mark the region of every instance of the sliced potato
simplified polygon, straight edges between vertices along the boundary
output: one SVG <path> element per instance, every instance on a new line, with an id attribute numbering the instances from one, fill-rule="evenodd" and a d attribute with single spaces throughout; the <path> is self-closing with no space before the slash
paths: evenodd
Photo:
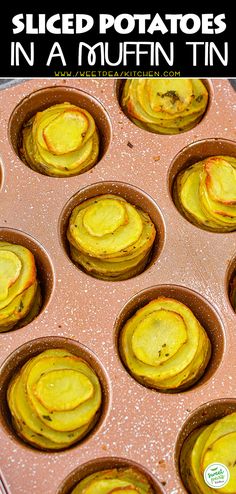
<path id="1" fill-rule="evenodd" d="M 149 259 L 156 233 L 155 227 L 148 214 L 144 212 L 140 209 L 130 204 L 125 200 L 119 196 L 108 194 L 94 197 L 85 201 L 74 208 L 70 217 L 67 232 L 67 236 L 70 246 L 70 252 L 72 260 L 83 268 L 87 272 L 96 277 L 106 280 L 119 280 L 126 279 L 140 273 L 145 267 Z"/>
<path id="2" fill-rule="evenodd" d="M 27 361 L 19 372 L 13 377 L 8 388 L 7 395 L 8 404 L 13 418 L 13 424 L 18 434 L 26 441 L 33 445 L 42 449 L 59 449 L 67 447 L 79 440 L 96 424 L 101 403 L 101 387 L 98 377 L 85 361 L 65 350 L 56 348 L 45 351 Z"/>
<path id="3" fill-rule="evenodd" d="M 81 480 L 73 490 L 71 494 L 121 494 L 154 494 L 153 489 L 145 475 L 142 474 L 134 468 L 127 468 L 116 468 L 108 470 L 102 470 L 88 476 Z"/>
<path id="4" fill-rule="evenodd" d="M 208 93 L 202 81 L 198 79 L 163 79 L 132 79 L 125 82 L 122 92 L 121 99 L 121 105 L 124 111 L 131 120 L 137 125 L 152 132 L 167 134 L 177 134 L 190 129 L 197 124 L 202 117 L 206 109 L 208 101 Z"/>
<path id="5" fill-rule="evenodd" d="M 185 441 L 180 454 L 180 470 L 183 481 L 191 494 L 210 494 L 214 492 L 220 492 L 223 494 L 234 494 L 236 491 L 236 468 L 235 464 L 236 446 L 236 413 L 234 412 L 209 424 L 195 430 Z M 215 463 L 221 463 L 227 467 L 229 471 L 229 480 L 225 485 L 219 488 L 209 487 L 204 480 L 204 473 L 207 467 Z"/>
<path id="6" fill-rule="evenodd" d="M 35 262 L 33 254 L 26 248 L 17 244 L 13 244 L 4 241 L 0 241 L 0 333 L 21 327 L 27 324 L 37 316 L 40 310 L 42 303 L 41 293 L 38 281 Z"/>
<path id="7" fill-rule="evenodd" d="M 205 169 L 207 173 L 206 184 L 209 193 L 213 200 L 218 203 L 222 203 L 228 205 L 236 205 L 236 159 L 232 158 L 228 161 L 222 157 L 213 157 L 205 161 Z"/>
<path id="8" fill-rule="evenodd" d="M 119 346 L 121 356 L 130 373 L 141 383 L 157 389 L 173 391 L 187 387 L 197 381 L 202 375 L 209 361 L 211 353 L 211 343 L 205 331 L 189 308 L 177 300 L 165 297 L 159 297 L 138 310 L 124 325 L 120 333 Z"/>
<path id="9" fill-rule="evenodd" d="M 99 156 L 99 135 L 93 117 L 88 111 L 70 103 L 66 103 L 56 104 L 33 116 L 25 125 L 22 132 L 22 144 L 20 152 L 23 160 L 33 169 L 47 175 L 57 177 L 70 176 L 75 175 L 87 170 L 96 164 Z"/>
<path id="10" fill-rule="evenodd" d="M 230 232 L 236 230 L 236 158 L 225 156 L 213 156 L 192 165 L 178 174 L 174 184 L 173 193 L 174 200 L 178 208 L 191 222 L 208 230 L 219 232 Z"/>

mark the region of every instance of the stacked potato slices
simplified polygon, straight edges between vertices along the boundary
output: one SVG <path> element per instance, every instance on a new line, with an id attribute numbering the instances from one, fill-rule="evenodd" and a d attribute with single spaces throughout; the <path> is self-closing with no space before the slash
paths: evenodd
<path id="1" fill-rule="evenodd" d="M 102 398 L 100 382 L 96 374 L 87 362 L 67 351 L 59 348 L 47 350 L 29 360 L 13 378 L 8 389 L 7 398 L 13 421 L 14 428 L 20 437 L 32 445 L 40 449 L 56 450 L 68 447 L 82 438 L 95 424 L 97 420 Z"/>
<path id="2" fill-rule="evenodd" d="M 22 134 L 22 140 L 21 155 L 23 160 L 33 169 L 49 176 L 62 177 L 76 175 L 89 169 L 97 162 L 99 153 L 99 137 L 97 128 L 94 120 L 92 116 L 88 111 L 70 103 L 67 102 L 54 105 L 41 112 L 36 113 L 24 126 Z"/>
<path id="3" fill-rule="evenodd" d="M 103 470 L 90 475 L 86 477 L 73 489 L 72 494 L 122 494 L 154 494 L 154 491 L 145 475 L 142 474 L 137 470 L 133 468 L 115 468 L 108 470 Z"/>
<path id="4" fill-rule="evenodd" d="M 111 194 L 104 194 L 87 200 L 75 207 L 71 215 L 67 232 L 67 236 L 70 246 L 70 251 L 72 260 L 93 276 L 106 280 L 123 280 L 138 274 L 143 271 L 149 259 L 156 233 L 155 227 L 148 214 L 129 203 L 121 197 Z"/>
<path id="5" fill-rule="evenodd" d="M 196 163 L 179 173 L 175 182 L 173 192 L 175 203 L 179 210 L 194 224 L 208 230 L 219 232 L 228 232 L 236 230 L 236 158 L 227 156 L 213 156 Z"/>
<path id="6" fill-rule="evenodd" d="M 27 248 L 20 245 L 12 244 L 4 241 L 0 241 L 0 332 L 3 332 L 22 327 L 31 322 L 38 314 L 42 304 L 40 287 L 37 278 L 37 274 L 35 262 L 33 254 Z"/>
<path id="7" fill-rule="evenodd" d="M 209 361 L 211 353 L 211 344 L 206 332 L 189 308 L 177 300 L 171 298 L 159 297 L 138 310 L 125 324 L 121 330 L 119 340 L 119 348 L 121 357 L 125 365 L 133 376 L 137 380 L 143 385 L 165 391 L 177 391 L 187 388 L 198 380 L 204 372 Z"/>
<path id="8" fill-rule="evenodd" d="M 182 448 L 180 458 L 180 469 L 182 478 L 188 490 L 192 494 L 210 494 L 220 492 L 223 494 L 234 494 L 236 491 L 236 477 L 235 460 L 236 438 L 236 413 L 232 413 L 208 425 L 203 426 L 193 431 L 186 440 Z M 220 488 L 208 487 L 204 480 L 204 472 L 208 466 L 212 465 L 212 479 L 214 476 L 214 466 L 217 462 L 224 465 L 229 469 L 229 479 L 225 486 Z"/>
<path id="9" fill-rule="evenodd" d="M 138 126 L 149 131 L 162 134 L 177 134 L 189 130 L 199 122 L 206 110 L 208 102 L 208 92 L 202 81 L 198 79 L 163 79 L 130 79 L 125 82 L 123 89 L 120 103 L 125 114 Z"/>

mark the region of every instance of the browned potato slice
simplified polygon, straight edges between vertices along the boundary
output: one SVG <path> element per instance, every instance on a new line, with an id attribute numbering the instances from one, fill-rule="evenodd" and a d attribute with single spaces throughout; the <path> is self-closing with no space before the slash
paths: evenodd
<path id="1" fill-rule="evenodd" d="M 208 93 L 203 83 L 197 79 L 160 79 L 149 80 L 139 79 L 127 80 L 124 85 L 121 97 L 121 105 L 124 111 L 133 121 L 137 125 L 152 132 L 167 134 L 177 134 L 190 129 L 197 124 L 202 117 L 206 109 L 208 100 Z"/>
<path id="2" fill-rule="evenodd" d="M 89 169 L 97 162 L 99 155 L 99 135 L 92 115 L 86 110 L 66 102 L 61 104 L 54 105 L 41 112 L 39 112 L 28 121 L 25 125 L 22 132 L 22 144 L 20 152 L 23 160 L 33 169 L 47 175 L 56 177 L 71 176 L 78 174 Z"/>

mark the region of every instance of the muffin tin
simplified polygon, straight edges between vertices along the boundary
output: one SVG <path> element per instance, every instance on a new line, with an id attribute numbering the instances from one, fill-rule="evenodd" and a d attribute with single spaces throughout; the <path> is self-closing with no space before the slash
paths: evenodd
<path id="1" fill-rule="evenodd" d="M 0 485 L 0 492 L 15 494 L 27 493 L 68 494 L 78 480 L 101 468 L 132 465 L 146 472 L 157 494 L 181 494 L 186 492 L 179 475 L 178 463 L 179 453 L 185 437 L 197 426 L 236 410 L 235 314 L 230 304 L 228 294 L 229 284 L 236 265 L 236 232 L 225 234 L 207 232 L 189 223 L 177 210 L 172 200 L 172 185 L 177 172 L 187 166 L 210 155 L 228 154 L 236 157 L 235 127 L 235 93 L 228 80 L 218 79 L 205 81 L 210 94 L 208 109 L 200 123 L 190 131 L 174 136 L 157 135 L 138 128 L 123 113 L 119 105 L 119 92 L 123 80 L 105 79 L 34 79 L 3 90 L 0 94 L 1 125 L 0 130 L 0 226 L 0 238 L 29 247 L 35 255 L 43 292 L 43 306 L 37 318 L 27 326 L 1 335 L 0 356 L 2 365 L 0 375 L 0 426 L 2 479 Z M 82 442 L 62 452 L 42 452 L 23 443 L 15 434 L 10 422 L 6 399 L 7 386 L 16 369 L 32 356 L 49 347 L 65 347 L 88 360 L 99 375 L 103 391 L 102 413 L 96 426 Z M 198 318 L 207 331 L 213 346 L 212 359 L 202 379 L 188 391 L 173 394 L 161 393 L 145 387 L 136 382 L 125 369 L 119 356 L 117 342 L 120 327 L 138 308 L 159 295 L 171 296 L 187 304 Z M 106 282 L 91 277 L 74 265 L 69 257 L 65 233 L 70 213 L 75 205 L 85 199 L 101 193 L 117 193 L 149 213 L 157 228 L 157 238 L 149 264 L 143 273 L 126 281 Z M 22 123 L 38 110 L 66 101 L 83 106 L 95 116 L 102 143 L 99 162 L 89 171 L 78 176 L 66 178 L 47 177 L 28 168 L 18 157 L 18 139 Z"/>

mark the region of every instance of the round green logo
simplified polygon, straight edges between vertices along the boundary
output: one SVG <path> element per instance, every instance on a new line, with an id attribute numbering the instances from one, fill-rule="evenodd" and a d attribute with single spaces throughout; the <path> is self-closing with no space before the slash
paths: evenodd
<path id="1" fill-rule="evenodd" d="M 208 465 L 204 472 L 204 480 L 207 485 L 215 489 L 219 489 L 226 485 L 229 481 L 230 477 L 230 473 L 228 469 L 224 464 L 220 463 L 213 463 L 209 465 Z"/>

